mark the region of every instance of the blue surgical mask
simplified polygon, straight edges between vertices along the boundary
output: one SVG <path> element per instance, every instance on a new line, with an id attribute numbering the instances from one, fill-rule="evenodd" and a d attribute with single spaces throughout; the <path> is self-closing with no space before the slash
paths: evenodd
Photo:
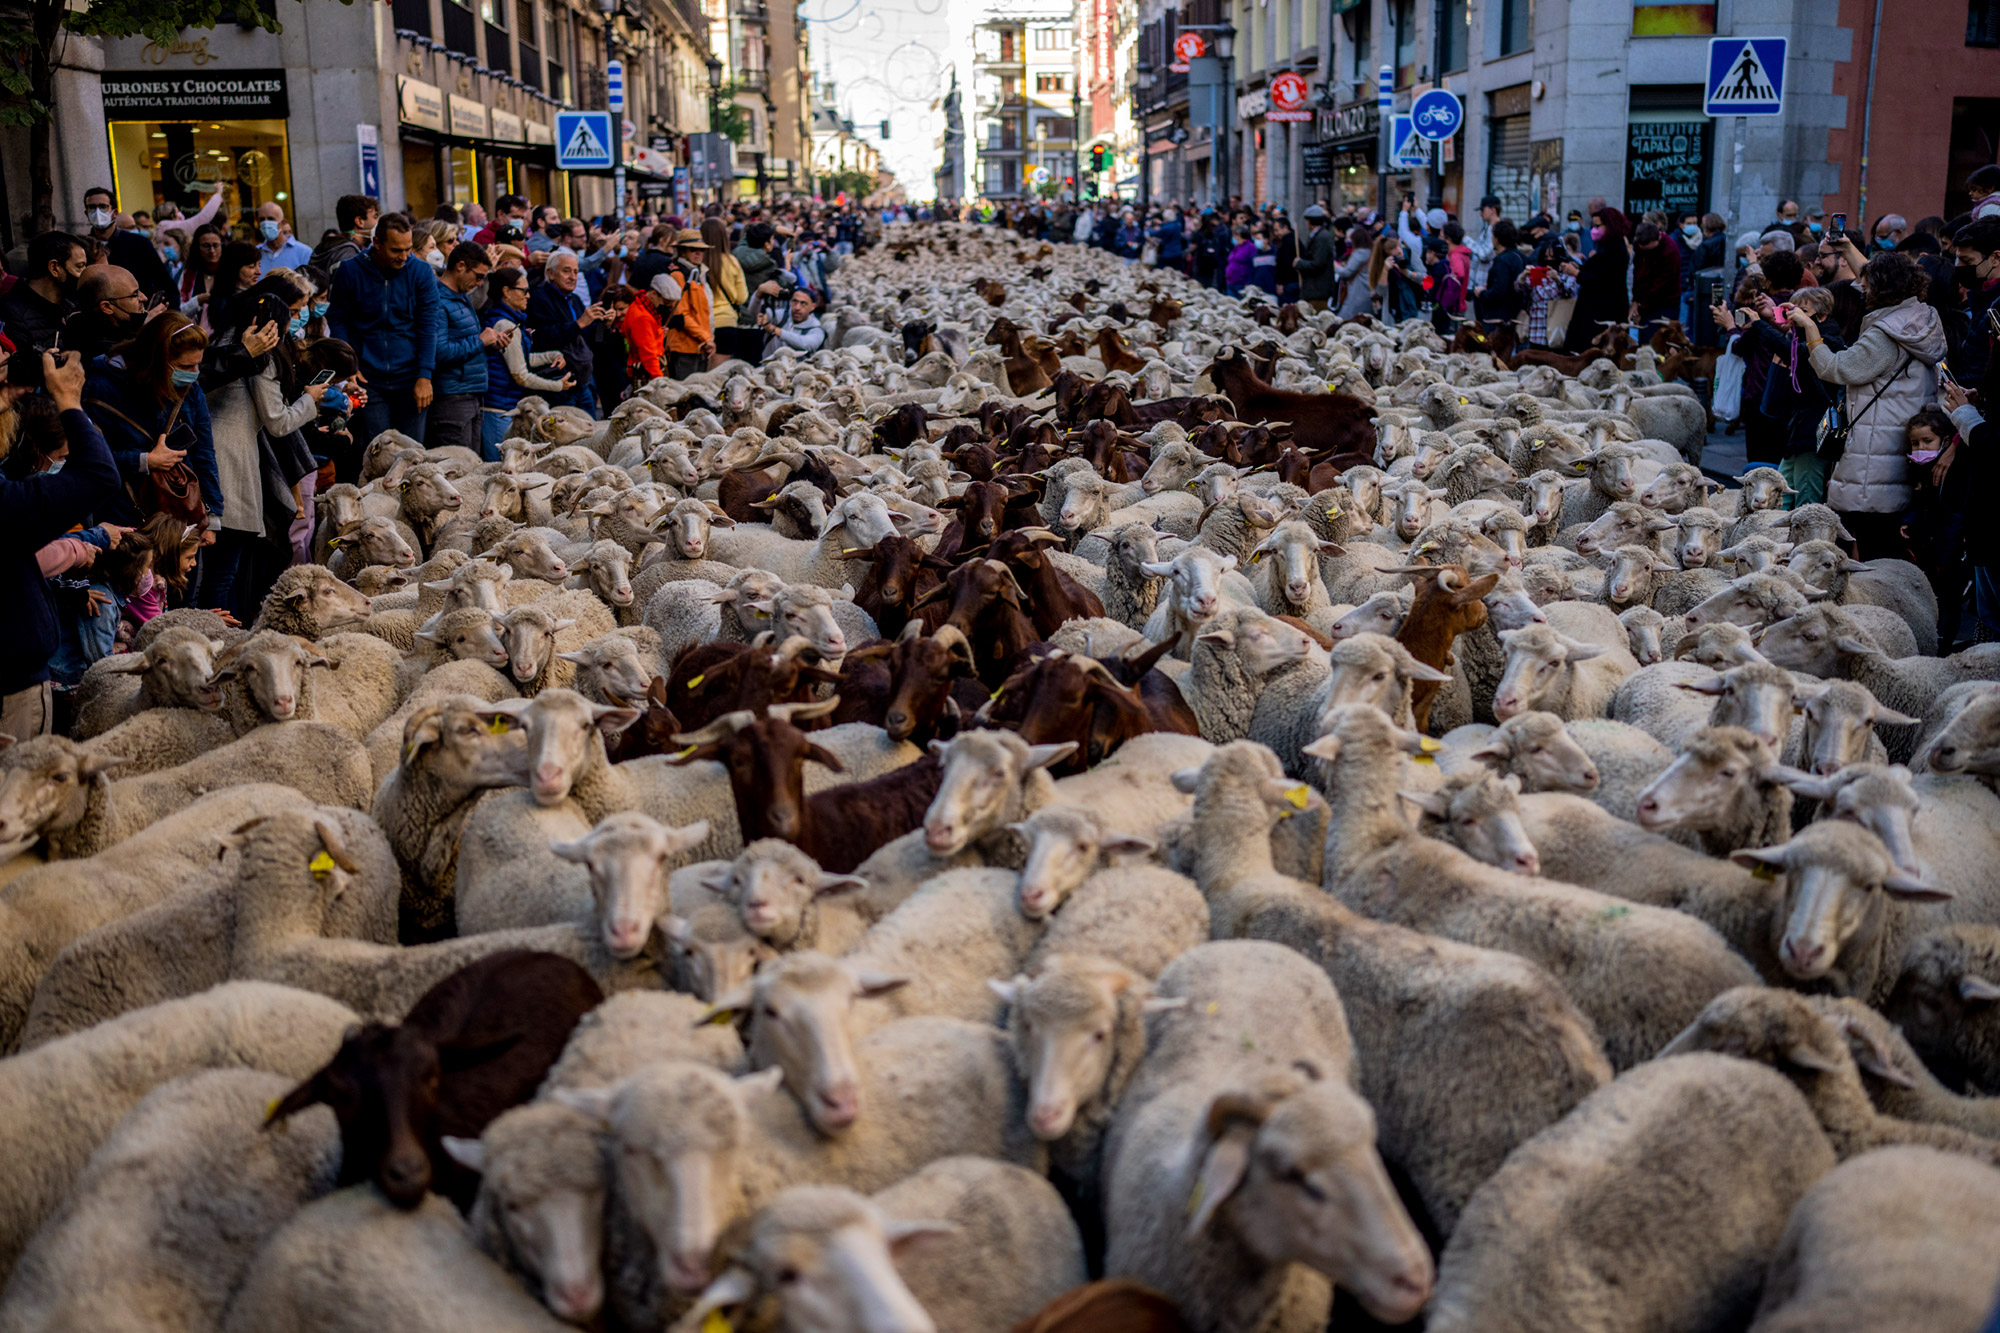
<path id="1" fill-rule="evenodd" d="M 309 317 L 306 312 L 302 311 L 291 318 L 289 325 L 289 332 L 294 337 L 302 335 Z"/>
<path id="2" fill-rule="evenodd" d="M 175 386 L 184 388 L 192 386 L 197 383 L 200 371 L 175 368 L 171 372 L 172 382 Z"/>
<path id="3" fill-rule="evenodd" d="M 1683 226 L 1681 230 L 1684 237 L 1691 242 L 1698 242 L 1701 238 L 1701 231 L 1699 226 L 1694 224 L 1688 224 Z"/>
<path id="4" fill-rule="evenodd" d="M 329 308 L 329 303 L 325 301 L 316 301 L 312 303 L 311 312 L 314 317 L 324 317 Z"/>
<path id="5" fill-rule="evenodd" d="M 177 248 L 172 246 L 168 246 L 163 249 L 163 255 L 166 260 L 173 261 L 179 259 L 179 253 Z"/>
<path id="6" fill-rule="evenodd" d="M 266 218 L 259 223 L 259 233 L 266 242 L 277 240 L 280 233 L 280 225 L 278 221 Z"/>
<path id="7" fill-rule="evenodd" d="M 1821 223 L 1815 222 L 1807 223 L 1809 232 L 1817 235 L 1821 233 L 1823 229 Z"/>
<path id="8" fill-rule="evenodd" d="M 62 471 L 65 465 L 66 460 L 59 459 L 51 463 L 43 470 L 43 475 L 52 476 Z"/>

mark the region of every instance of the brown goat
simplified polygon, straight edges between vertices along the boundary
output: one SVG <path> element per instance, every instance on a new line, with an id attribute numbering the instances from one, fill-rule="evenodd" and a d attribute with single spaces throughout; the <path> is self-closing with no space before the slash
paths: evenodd
<path id="1" fill-rule="evenodd" d="M 672 737 L 684 729 L 667 704 L 667 679 L 657 675 L 649 684 L 643 699 L 643 709 L 637 722 L 628 727 L 604 733 L 604 742 L 608 761 L 615 764 L 642 757 L 672 753 L 682 747 L 674 745 Z"/>
<path id="2" fill-rule="evenodd" d="M 873 619 L 883 636 L 897 636 L 911 620 L 913 606 L 922 595 L 939 585 L 942 575 L 952 568 L 950 560 L 924 551 L 915 540 L 892 533 L 869 548 L 844 552 L 841 559 L 870 563 L 853 600 Z"/>
<path id="3" fill-rule="evenodd" d="M 830 723 L 865 722 L 881 726 L 892 740 L 927 745 L 930 740 L 955 734 L 955 726 L 947 731 L 942 724 L 959 714 L 952 694 L 957 683 L 973 673 L 971 646 L 960 631 L 946 625 L 935 635 L 923 635 L 921 625 L 913 620 L 893 642 L 877 641 L 850 652 L 843 662 L 837 696 L 841 702 L 829 719 Z"/>
<path id="4" fill-rule="evenodd" d="M 666 698 L 684 730 L 698 729 L 725 713 L 742 710 L 763 711 L 768 705 L 801 702 L 817 684 L 837 682 L 838 675 L 814 664 L 812 651 L 802 636 L 794 636 L 781 644 L 767 641 L 768 635 L 760 635 L 757 644 L 715 641 L 690 646 L 679 655 L 666 676 Z"/>
<path id="5" fill-rule="evenodd" d="M 1137 372 L 1146 366 L 1147 359 L 1130 350 L 1118 330 L 1108 324 L 1099 329 L 1094 344 L 1107 371 Z"/>
<path id="6" fill-rule="evenodd" d="M 1463 565 L 1409 567 L 1415 590 L 1412 606 L 1395 638 L 1421 663 L 1446 672 L 1453 663 L 1451 649 L 1458 636 L 1485 625 L 1488 610 L 1480 599 L 1490 593 L 1500 578 L 1496 571 L 1471 580 Z M 1441 682 L 1417 680 L 1412 684 L 1412 712 L 1418 731 L 1424 731 Z"/>
<path id="7" fill-rule="evenodd" d="M 983 724 L 1013 729 L 1031 744 L 1076 743 L 1076 750 L 1049 770 L 1053 776 L 1079 772 L 1102 761 L 1132 737 L 1160 729 L 1140 693 L 1117 679 L 1103 662 L 1039 644 L 1037 650 L 1013 672 L 979 715 Z"/>
<path id="8" fill-rule="evenodd" d="M 1047 549 L 1064 547 L 1064 539 L 1044 526 L 1005 532 L 991 543 L 987 557 L 1002 561 L 1015 571 L 1028 597 L 1030 617 L 1037 633 L 1046 639 L 1068 620 L 1103 616 L 1105 612 L 1100 598 L 1055 565 L 1047 556 Z"/>
<path id="9" fill-rule="evenodd" d="M 1220 354 L 1206 370 L 1219 391 L 1229 399 L 1239 419 L 1248 422 L 1290 422 L 1294 444 L 1309 454 L 1350 455 L 1356 463 L 1371 460 L 1377 441 L 1373 421 L 1376 412 L 1372 406 L 1344 393 L 1306 394 L 1277 389 L 1256 375 L 1242 350 L 1231 349 Z"/>
<path id="10" fill-rule="evenodd" d="M 995 559 L 974 559 L 958 566 L 947 577 L 944 585 L 922 596 L 916 605 L 919 610 L 927 604 L 943 603 L 947 608 L 942 624 L 954 625 L 971 643 L 978 676 L 990 689 L 1004 681 L 1021 656 L 1038 637 L 1023 605 L 1026 596 L 1008 564 Z"/>
<path id="11" fill-rule="evenodd" d="M 1077 1287 L 1056 1298 L 1036 1314 L 1016 1325 L 1011 1333 L 1192 1333 L 1192 1327 L 1169 1298 L 1130 1279 L 1108 1279 Z"/>

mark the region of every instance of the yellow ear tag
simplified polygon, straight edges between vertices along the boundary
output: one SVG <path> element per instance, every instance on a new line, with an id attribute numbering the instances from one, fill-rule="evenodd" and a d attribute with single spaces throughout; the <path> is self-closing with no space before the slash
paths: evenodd
<path id="1" fill-rule="evenodd" d="M 1341 511 L 1337 505 L 1330 505 L 1327 510 L 1327 518 L 1336 518 L 1340 515 Z"/>
<path id="2" fill-rule="evenodd" d="M 728 1026 L 733 1022 L 735 1015 L 733 1011 L 725 1010 L 716 1014 L 707 1021 L 709 1026 L 723 1027 Z"/>
<path id="3" fill-rule="evenodd" d="M 289 1118 L 273 1121 L 273 1117 L 284 1100 L 282 1096 L 271 1099 L 265 1109 L 264 1122 L 278 1133 L 285 1134 L 289 1132 Z"/>
<path id="4" fill-rule="evenodd" d="M 711 1311 L 705 1316 L 699 1333 L 733 1333 L 734 1327 L 728 1316 L 720 1309 Z"/>
<path id="5" fill-rule="evenodd" d="M 689 690 L 698 689 L 705 679 L 705 672 L 688 680 L 686 686 Z"/>
<path id="6" fill-rule="evenodd" d="M 1469 405 L 1469 399 L 1462 396 L 1458 398 L 1459 405 Z"/>
<path id="7" fill-rule="evenodd" d="M 1420 736 L 1419 741 L 1419 748 L 1421 752 L 1427 755 L 1436 753 L 1443 748 L 1439 742 L 1429 736 Z"/>
<path id="8" fill-rule="evenodd" d="M 1411 757 L 1414 762 L 1420 764 L 1435 765 L 1437 762 L 1433 756 L 1427 753 L 1423 753 Z"/>
<path id="9" fill-rule="evenodd" d="M 1249 560 L 1252 565 L 1260 563 L 1263 555 L 1263 551 L 1255 551 L 1250 555 Z"/>
<path id="10" fill-rule="evenodd" d="M 330 549 L 337 549 L 341 546 L 343 539 L 337 536 L 330 539 L 328 543 Z"/>
<path id="11" fill-rule="evenodd" d="M 778 493 L 773 493 L 766 497 L 764 502 L 767 503 L 774 501 L 778 498 Z"/>
<path id="12" fill-rule="evenodd" d="M 697 745 L 689 745 L 675 757 L 685 759 L 695 753 L 699 746 Z"/>
<path id="13" fill-rule="evenodd" d="M 490 734 L 497 735 L 506 734 L 510 728 L 507 718 L 496 716 L 489 721 L 486 728 Z"/>
<path id="14" fill-rule="evenodd" d="M 1197 1213 L 1205 1196 L 1205 1179 L 1198 1177 L 1190 1194 L 1186 1207 L 1186 1215 L 1191 1216 Z"/>
<path id="15" fill-rule="evenodd" d="M 1776 879 L 1776 871 L 1767 864 L 1759 862 L 1752 866 L 1751 873 L 1755 879 L 1767 881 Z"/>
<path id="16" fill-rule="evenodd" d="M 1211 1000 L 1206 1007 L 1205 1014 L 1212 1016 L 1219 1012 L 1219 1003 Z"/>
<path id="17" fill-rule="evenodd" d="M 998 702 L 1004 692 L 1005 687 L 1004 684 L 992 691 L 990 698 L 990 702 Z"/>
<path id="18" fill-rule="evenodd" d="M 323 850 L 309 861 L 308 868 L 316 877 L 323 878 L 329 876 L 334 869 L 336 864 L 330 854 Z"/>
<path id="19" fill-rule="evenodd" d="M 1309 805 L 1310 789 L 1304 784 L 1299 784 L 1289 788 L 1285 794 L 1286 799 L 1295 809 L 1303 811 Z"/>

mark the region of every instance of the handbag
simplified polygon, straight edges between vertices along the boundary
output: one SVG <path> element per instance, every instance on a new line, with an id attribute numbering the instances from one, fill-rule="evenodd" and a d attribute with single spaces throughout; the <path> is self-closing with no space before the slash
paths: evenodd
<path id="1" fill-rule="evenodd" d="M 1913 354 L 1906 354 L 1904 361 L 1890 376 L 1885 379 L 1863 407 L 1851 416 L 1845 413 L 1846 389 L 1843 385 L 1839 400 L 1828 408 L 1819 421 L 1815 433 L 1815 453 L 1830 466 L 1837 463 L 1845 453 L 1854 423 L 1870 409 L 1913 361 Z"/>
<path id="2" fill-rule="evenodd" d="M 162 511 L 197 531 L 206 527 L 208 514 L 201 494 L 199 477 L 184 458 L 165 471 L 148 468 L 144 481 L 126 481 L 127 492 L 136 509 L 145 517 Z M 90 399 L 90 405 L 122 420 L 145 438 L 153 435 L 127 414 L 100 399 Z M 182 403 L 177 404 L 159 438 L 171 436 L 177 424 Z"/>

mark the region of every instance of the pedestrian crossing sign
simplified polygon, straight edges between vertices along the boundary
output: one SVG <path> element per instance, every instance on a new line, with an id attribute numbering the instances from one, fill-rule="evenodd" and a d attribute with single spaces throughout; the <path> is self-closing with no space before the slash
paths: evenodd
<path id="1" fill-rule="evenodd" d="M 559 111 L 556 116 L 555 134 L 557 165 L 560 169 L 603 169 L 613 167 L 613 145 L 619 141 L 614 138 L 610 113 L 606 111 Z"/>
<path id="2" fill-rule="evenodd" d="M 1737 115 L 1773 115 L 1781 113 L 1787 46 L 1786 37 L 1716 37 L 1710 43 L 1704 114 L 1714 116 Z"/>
<path id="3" fill-rule="evenodd" d="M 1392 167 L 1406 169 L 1425 167 L 1430 164 L 1431 142 L 1417 133 L 1413 117 L 1407 114 L 1396 114 L 1392 120 L 1390 163 Z"/>

